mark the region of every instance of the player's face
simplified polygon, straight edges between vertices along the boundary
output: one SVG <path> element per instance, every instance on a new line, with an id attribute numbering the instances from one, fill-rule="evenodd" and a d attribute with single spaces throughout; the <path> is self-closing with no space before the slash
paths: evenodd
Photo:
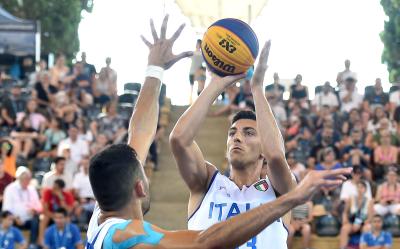
<path id="1" fill-rule="evenodd" d="M 249 119 L 242 119 L 235 122 L 230 128 L 228 132 L 227 147 L 227 156 L 230 163 L 233 167 L 246 165 L 250 163 L 256 163 L 260 159 L 261 151 L 260 137 L 257 131 L 257 125 L 256 121 Z"/>

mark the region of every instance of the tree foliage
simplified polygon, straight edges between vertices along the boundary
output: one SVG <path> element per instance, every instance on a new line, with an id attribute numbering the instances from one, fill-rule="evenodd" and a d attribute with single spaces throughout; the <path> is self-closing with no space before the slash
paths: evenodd
<path id="1" fill-rule="evenodd" d="M 41 27 L 41 51 L 46 54 L 51 52 L 56 53 L 62 52 L 69 58 L 73 58 L 79 50 L 78 28 L 81 20 L 81 14 L 82 10 L 91 12 L 94 0 L 1 0 L 0 5 L 7 11 L 20 18 L 40 21 Z"/>
<path id="2" fill-rule="evenodd" d="M 400 0 L 381 0 L 381 5 L 382 5 L 386 15 L 388 16 L 388 21 L 385 21 L 384 30 L 381 34 L 381 38 L 383 42 L 385 47 L 382 56 L 382 61 L 387 64 L 387 67 L 389 71 L 389 78 L 390 82 L 400 83 Z"/>

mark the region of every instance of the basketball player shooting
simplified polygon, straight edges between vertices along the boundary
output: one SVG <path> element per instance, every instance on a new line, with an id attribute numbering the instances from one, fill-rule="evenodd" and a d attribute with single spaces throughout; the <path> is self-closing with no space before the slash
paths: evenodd
<path id="1" fill-rule="evenodd" d="M 190 191 L 190 197 L 188 207 L 188 229 L 203 230 L 217 223 L 276 199 L 276 195 L 282 195 L 295 188 L 296 182 L 285 159 L 284 141 L 263 90 L 263 81 L 267 66 L 268 57 L 271 44 L 269 40 L 263 47 L 251 84 L 256 113 L 249 111 L 240 111 L 233 118 L 227 139 L 227 156 L 230 168 L 230 177 L 220 174 L 215 166 L 206 161 L 199 147 L 194 140 L 203 123 L 212 104 L 225 88 L 235 82 L 222 79 L 214 75 L 210 83 L 199 97 L 179 119 L 170 136 L 170 144 L 180 172 Z M 280 217 L 276 221 L 240 248 L 264 248 L 273 241 L 276 249 L 287 248 L 286 242 L 288 233 Z M 266 176 L 261 176 L 264 159 L 268 164 Z"/>
<path id="2" fill-rule="evenodd" d="M 248 212 L 212 226 L 208 229 L 203 231 L 166 231 L 143 220 L 143 216 L 150 208 L 149 185 L 142 166 L 151 143 L 155 135 L 158 115 L 158 98 L 162 76 L 160 72 L 169 68 L 176 62 L 185 57 L 190 56 L 187 52 L 176 55 L 172 55 L 172 47 L 183 28 L 183 24 L 170 39 L 165 39 L 168 17 L 166 15 L 161 28 L 160 38 L 159 38 L 151 21 L 151 28 L 154 40 L 153 44 L 144 39 L 150 50 L 148 58 L 149 67 L 146 73 L 146 77 L 130 122 L 130 134 L 128 144 L 112 145 L 96 155 L 91 159 L 89 173 L 90 182 L 97 201 L 97 205 L 90 222 L 87 234 L 88 238 L 86 249 L 110 249 L 114 248 L 125 249 L 131 248 L 138 249 L 160 248 L 167 249 L 188 249 L 235 248 L 257 234 L 266 227 L 292 208 L 306 201 L 324 185 L 339 186 L 345 178 L 343 174 L 350 174 L 349 170 L 342 169 L 333 171 L 310 172 L 296 190 L 282 196 L 276 200 L 258 207 Z M 219 84 L 226 84 L 234 82 L 242 76 L 219 78 Z"/>

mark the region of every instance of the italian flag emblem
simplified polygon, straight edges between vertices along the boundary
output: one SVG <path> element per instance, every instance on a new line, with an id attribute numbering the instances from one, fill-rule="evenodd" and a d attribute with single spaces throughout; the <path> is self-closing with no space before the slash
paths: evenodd
<path id="1" fill-rule="evenodd" d="M 258 182 L 259 183 L 254 184 L 254 187 L 259 191 L 260 191 L 264 192 L 268 190 L 269 186 L 265 179 L 262 180 Z"/>

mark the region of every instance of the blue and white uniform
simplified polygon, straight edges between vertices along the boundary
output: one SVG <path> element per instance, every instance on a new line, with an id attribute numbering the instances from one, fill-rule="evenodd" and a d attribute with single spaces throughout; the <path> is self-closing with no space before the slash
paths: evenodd
<path id="1" fill-rule="evenodd" d="M 261 205 L 272 201 L 276 199 L 276 195 L 268 178 L 260 180 L 250 186 L 243 186 L 241 190 L 236 184 L 227 177 L 220 174 L 217 170 L 211 181 L 209 188 L 200 205 L 188 221 L 188 228 L 191 230 L 204 230 L 217 223 L 223 221 Z M 243 245 L 238 249 L 249 249 L 247 248 L 257 249 L 266 248 L 273 245 L 273 249 L 287 249 L 287 239 L 288 233 L 281 218 L 271 224 L 256 236 Z"/>

